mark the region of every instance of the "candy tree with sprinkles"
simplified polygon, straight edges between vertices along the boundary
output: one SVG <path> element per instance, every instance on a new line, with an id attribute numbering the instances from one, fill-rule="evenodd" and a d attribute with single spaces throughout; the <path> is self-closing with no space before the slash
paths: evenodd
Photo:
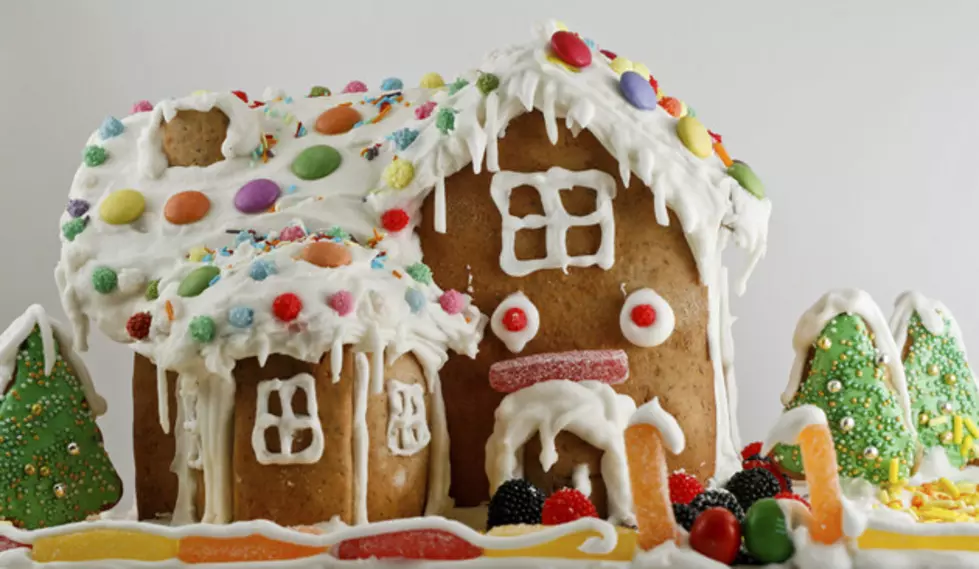
<path id="1" fill-rule="evenodd" d="M 977 459 L 976 443 L 979 438 L 979 410 L 976 380 L 971 371 L 956 323 L 945 307 L 916 293 L 908 293 L 900 298 L 892 324 L 896 337 L 903 339 L 904 357 L 903 362 L 908 384 L 913 418 L 916 422 L 920 442 L 927 449 L 941 447 L 953 466 L 962 467 Z"/>
<path id="2" fill-rule="evenodd" d="M 0 337 L 0 382 L 7 385 L 0 403 L 0 518 L 26 529 L 43 528 L 83 520 L 115 505 L 123 495 L 121 481 L 103 447 L 102 434 L 96 424 L 93 404 L 101 408 L 105 404 L 81 378 L 75 365 L 62 357 L 60 343 L 55 338 L 52 326 L 39 307 L 33 307 Z"/>
<path id="3" fill-rule="evenodd" d="M 874 335 L 863 318 L 855 313 L 843 313 L 831 318 L 809 348 L 807 361 L 800 386 L 785 407 L 792 409 L 806 404 L 818 406 L 827 416 L 837 450 L 841 475 L 850 478 L 864 478 L 875 484 L 904 480 L 909 477 L 915 450 L 915 436 L 902 418 L 903 411 L 900 401 L 892 390 L 887 359 L 878 349 Z M 779 445 L 774 450 L 774 459 L 786 473 L 796 477 L 803 473 L 802 460 L 797 446 Z M 885 326 L 883 333 L 890 334 Z"/>

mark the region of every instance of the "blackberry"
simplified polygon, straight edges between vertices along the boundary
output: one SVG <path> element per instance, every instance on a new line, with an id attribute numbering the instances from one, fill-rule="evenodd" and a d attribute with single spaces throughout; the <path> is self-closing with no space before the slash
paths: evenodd
<path id="1" fill-rule="evenodd" d="M 771 498 L 781 492 L 781 487 L 776 476 L 767 470 L 760 468 L 737 472 L 724 487 L 735 496 L 742 509 L 746 510 L 757 501 L 763 498 Z"/>
<path id="2" fill-rule="evenodd" d="M 685 504 L 678 504 L 674 503 L 672 506 L 676 522 L 688 532 L 691 530 L 698 513 L 689 505 Z"/>
<path id="3" fill-rule="evenodd" d="M 741 506 L 738 499 L 730 492 L 724 489 L 711 489 L 705 491 L 693 500 L 690 505 L 696 516 L 709 509 L 715 507 L 725 508 L 731 512 L 739 522 L 743 522 L 744 518 L 744 510 Z"/>
<path id="4" fill-rule="evenodd" d="M 490 501 L 488 510 L 487 531 L 499 526 L 524 524 L 533 525 L 542 524 L 542 511 L 545 497 L 542 491 L 526 480 L 520 479 L 513 479 L 505 482 L 500 486 Z"/>

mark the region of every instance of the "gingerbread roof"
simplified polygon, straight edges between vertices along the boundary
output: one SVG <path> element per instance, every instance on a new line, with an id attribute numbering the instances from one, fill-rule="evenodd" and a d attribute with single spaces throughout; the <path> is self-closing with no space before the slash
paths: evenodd
<path id="1" fill-rule="evenodd" d="M 373 94 L 356 81 L 334 96 L 322 87 L 295 99 L 270 89 L 258 102 L 240 93 L 201 93 L 139 107 L 121 121 L 110 117 L 89 140 L 62 219 L 63 248 L 56 274 L 63 301 L 83 348 L 90 318 L 107 336 L 174 365 L 199 352 L 210 372 L 227 373 L 235 359 L 280 352 L 312 360 L 339 343 L 425 353 L 433 366 L 441 362 L 447 349 L 472 354 L 481 336 L 484 319 L 460 292 L 446 295 L 430 281 L 414 231 L 423 199 L 435 192 L 435 227 L 444 230 L 445 178 L 467 166 L 498 171 L 497 144 L 511 118 L 536 109 L 544 116 L 552 141 L 562 118 L 574 133 L 587 128 L 620 162 L 620 175 L 626 183 L 633 174 L 654 189 L 656 222 L 668 225 L 670 209 L 680 220 L 705 284 L 721 279 L 721 253 L 730 238 L 751 254 L 751 267 L 765 252 L 770 204 L 747 165 L 729 160 L 719 138 L 708 132 L 681 101 L 664 95 L 644 67 L 597 48 L 593 42 L 546 23 L 533 42 L 493 53 L 479 68 L 444 86 L 440 78 L 426 75 L 420 88 L 404 89 L 401 80 L 389 79 Z M 217 108 L 228 117 L 227 134 L 219 150 L 224 159 L 206 167 L 167 167 L 162 125 L 183 110 L 206 112 Z M 320 241 L 337 242 L 353 262 L 348 267 L 322 266 L 301 260 L 305 246 Z M 296 295 L 303 306 L 293 318 L 280 318 L 273 301 L 281 295 Z M 341 317 L 328 300 L 343 289 L 353 294 L 353 313 Z M 274 275 L 257 279 L 252 269 L 257 261 L 270 261 Z M 233 324 L 233 308 L 244 324 L 244 308 L 252 311 L 247 327 Z"/>

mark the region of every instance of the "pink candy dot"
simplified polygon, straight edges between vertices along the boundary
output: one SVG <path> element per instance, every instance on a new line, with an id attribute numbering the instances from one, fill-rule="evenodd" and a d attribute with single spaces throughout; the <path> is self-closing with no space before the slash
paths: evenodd
<path id="1" fill-rule="evenodd" d="M 434 101 L 430 101 L 418 106 L 415 110 L 415 116 L 417 120 L 422 120 L 430 116 L 437 105 Z"/>
<path id="2" fill-rule="evenodd" d="M 350 82 L 346 85 L 342 91 L 342 93 L 358 93 L 367 92 L 368 88 L 366 84 L 360 81 L 355 81 Z"/>
<path id="3" fill-rule="evenodd" d="M 335 293 L 328 298 L 328 305 L 341 316 L 345 316 L 353 311 L 354 305 L 353 295 L 348 290 L 342 290 Z"/>
<path id="4" fill-rule="evenodd" d="M 439 302 L 444 311 L 449 314 L 453 315 L 461 313 L 464 309 L 466 304 L 466 296 L 455 290 L 449 290 L 440 295 Z"/>
<path id="5" fill-rule="evenodd" d="M 301 239 L 305 237 L 305 233 L 302 228 L 295 226 L 285 227 L 280 233 L 279 236 L 279 241 L 296 241 Z"/>
<path id="6" fill-rule="evenodd" d="M 150 101 L 146 100 L 140 100 L 134 104 L 131 110 L 131 114 L 135 114 L 144 112 L 148 112 L 153 110 L 153 105 Z"/>

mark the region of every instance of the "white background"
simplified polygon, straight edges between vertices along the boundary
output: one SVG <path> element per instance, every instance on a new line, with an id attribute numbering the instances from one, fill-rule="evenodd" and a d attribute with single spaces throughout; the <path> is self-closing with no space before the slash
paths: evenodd
<path id="1" fill-rule="evenodd" d="M 7 244 L 0 248 L 0 328 L 36 301 L 63 317 L 52 274 L 59 252 L 58 219 L 85 140 L 107 115 L 125 115 L 134 101 L 180 95 L 199 89 L 243 89 L 255 97 L 269 84 L 303 96 L 314 83 L 338 90 L 351 78 L 376 87 L 384 76 L 398 76 L 413 86 L 424 72 L 437 71 L 447 78 L 477 65 L 488 50 L 529 39 L 533 23 L 554 16 L 604 47 L 648 65 L 665 91 L 690 103 L 709 128 L 725 135 L 725 147 L 761 175 L 775 204 L 768 252 L 745 296 L 734 301 L 741 425 L 745 438 L 760 438 L 781 410 L 778 400 L 791 364 L 791 335 L 799 315 L 830 287 L 855 286 L 869 290 L 889 315 L 893 300 L 903 289 L 914 288 L 944 300 L 958 316 L 968 343 L 979 342 L 975 212 L 979 211 L 979 32 L 979 2 L 817 1 L 534 2 L 530 0 L 335 2 L 169 0 L 165 2 L 22 1 L 4 2 L 0 14 L 0 226 Z M 101 424 L 118 468 L 131 478 L 130 352 L 95 333 L 87 360 L 112 410 Z"/>

